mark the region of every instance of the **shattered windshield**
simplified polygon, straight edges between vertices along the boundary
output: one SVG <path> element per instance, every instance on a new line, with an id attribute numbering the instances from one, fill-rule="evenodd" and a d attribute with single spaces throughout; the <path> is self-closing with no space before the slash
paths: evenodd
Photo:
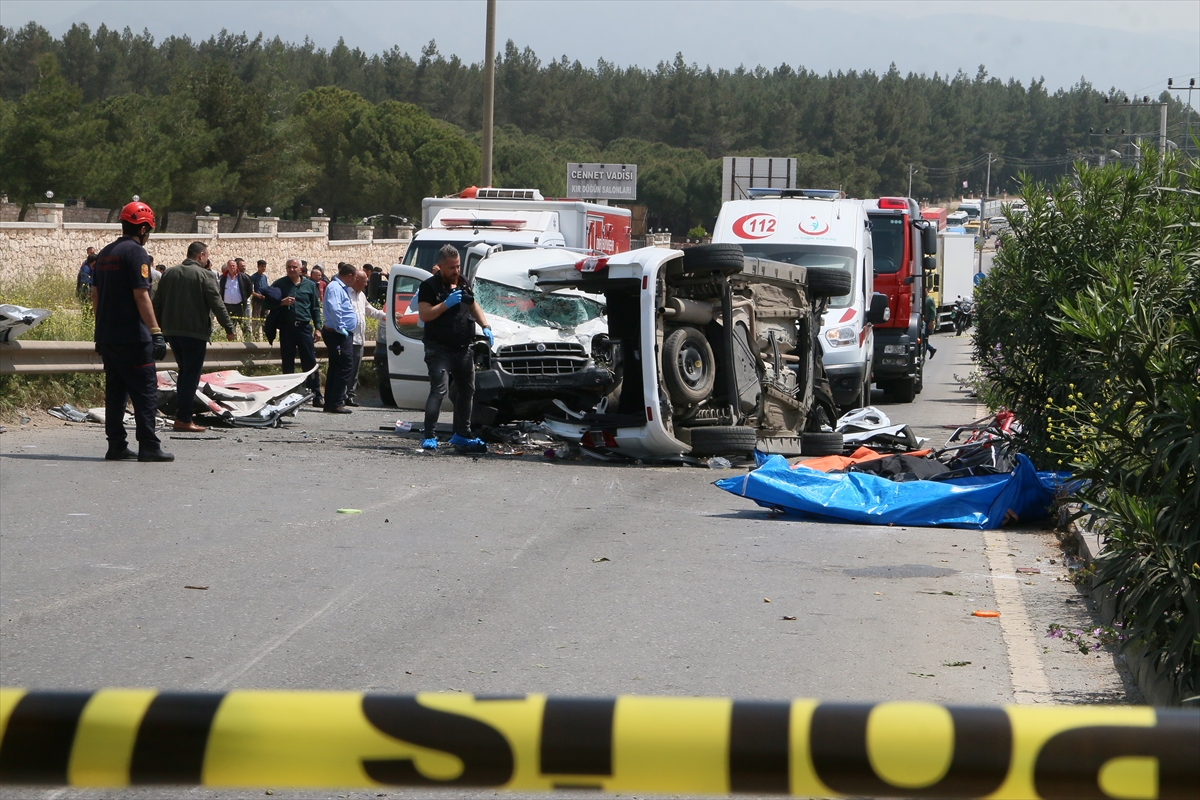
<path id="1" fill-rule="evenodd" d="M 476 279 L 474 287 L 475 299 L 486 314 L 499 316 L 522 325 L 533 327 L 568 328 L 577 326 L 602 316 L 604 312 L 603 305 L 588 298 L 572 294 L 554 293 L 548 294 L 533 290 L 519 289 L 483 279 Z"/>

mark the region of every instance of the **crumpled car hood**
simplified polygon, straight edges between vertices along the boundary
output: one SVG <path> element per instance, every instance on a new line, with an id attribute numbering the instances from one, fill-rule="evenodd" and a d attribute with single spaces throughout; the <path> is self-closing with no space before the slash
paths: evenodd
<path id="1" fill-rule="evenodd" d="M 607 332 L 607 318 L 603 316 L 589 321 L 573 328 L 530 327 L 496 315 L 491 315 L 489 319 L 495 339 L 495 345 L 497 349 L 504 346 L 529 343 L 570 342 L 582 344 L 586 353 L 590 355 L 592 337 L 598 334 Z"/>

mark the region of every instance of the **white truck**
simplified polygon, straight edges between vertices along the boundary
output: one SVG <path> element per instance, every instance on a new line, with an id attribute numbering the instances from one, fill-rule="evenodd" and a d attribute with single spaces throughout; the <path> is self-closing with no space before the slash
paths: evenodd
<path id="1" fill-rule="evenodd" d="M 952 325 L 952 314 L 955 301 L 960 298 L 971 299 L 974 290 L 975 258 L 974 236 L 970 234 L 943 232 L 938 234 L 937 269 L 935 285 L 930 287 L 938 306 L 938 330 L 947 329 Z"/>
<path id="2" fill-rule="evenodd" d="M 631 211 L 578 200 L 545 199 L 537 189 L 467 188 L 459 196 L 422 199 L 422 228 L 415 234 L 403 260 L 404 264 L 428 270 L 435 264 L 437 251 L 447 243 L 456 245 L 465 264 L 467 246 L 472 243 L 504 244 L 509 249 L 562 246 L 611 254 L 629 251 L 632 222 Z"/>
<path id="3" fill-rule="evenodd" d="M 398 274 L 393 266 L 386 295 L 401 315 L 416 289 L 418 276 L 429 277 L 437 260 L 437 253 L 446 244 L 453 244 L 459 251 L 465 274 L 471 280 L 478 253 L 473 258 L 468 251 L 473 245 L 499 246 L 504 250 L 562 247 L 601 254 L 613 254 L 629 251 L 632 219 L 630 210 L 571 199 L 545 199 L 537 189 L 480 188 L 470 187 L 456 196 L 422 199 L 422 228 L 415 235 L 405 254 L 402 264 L 406 277 Z M 396 323 L 378 326 L 374 363 L 382 400 L 389 405 L 411 401 L 406 391 L 398 395 L 393 390 L 396 381 L 414 380 L 407 370 L 405 378 L 395 378 L 396 371 L 389 368 L 388 348 L 407 346 Z"/>
<path id="4" fill-rule="evenodd" d="M 738 243 L 745 255 L 806 267 L 809 294 L 828 298 L 820 329 L 822 360 L 836 404 L 845 410 L 869 405 L 874 348 L 873 321 L 871 314 L 875 278 L 871 229 L 863 201 L 845 198 L 839 190 L 750 189 L 751 199 L 724 202 L 714 227 L 713 242 Z"/>

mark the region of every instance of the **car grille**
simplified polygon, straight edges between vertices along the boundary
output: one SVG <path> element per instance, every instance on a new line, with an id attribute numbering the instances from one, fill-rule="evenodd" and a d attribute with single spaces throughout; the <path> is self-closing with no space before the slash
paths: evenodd
<path id="1" fill-rule="evenodd" d="M 500 348 L 497 358 L 498 364 L 503 371 L 513 375 L 559 375 L 575 373 L 585 368 L 587 360 L 583 346 L 577 343 L 531 343 L 505 346 Z"/>

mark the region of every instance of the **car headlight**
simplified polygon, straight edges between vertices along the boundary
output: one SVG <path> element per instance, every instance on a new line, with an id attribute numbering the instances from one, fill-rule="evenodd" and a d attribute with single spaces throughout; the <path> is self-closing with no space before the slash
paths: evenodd
<path id="1" fill-rule="evenodd" d="M 904 354 L 907 349 L 906 345 L 892 344 L 884 345 L 884 354 Z"/>
<path id="2" fill-rule="evenodd" d="M 831 347 L 838 347 L 854 345 L 857 341 L 857 333 L 853 325 L 846 325 L 828 330 L 825 334 L 825 338 Z"/>

